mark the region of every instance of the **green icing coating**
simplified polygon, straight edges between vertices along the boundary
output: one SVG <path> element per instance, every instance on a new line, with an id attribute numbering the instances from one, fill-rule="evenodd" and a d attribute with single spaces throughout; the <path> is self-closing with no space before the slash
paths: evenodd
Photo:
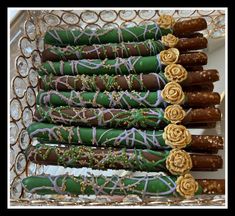
<path id="1" fill-rule="evenodd" d="M 106 74 L 111 75 L 120 74 L 127 75 L 133 73 L 137 74 L 138 73 L 147 73 L 156 72 L 158 73 L 162 71 L 163 66 L 160 60 L 159 54 L 155 56 L 148 56 L 144 57 L 140 56 L 132 56 L 128 58 L 124 58 L 106 59 L 102 60 L 98 59 L 89 59 L 73 60 L 64 62 L 64 61 L 57 62 L 47 61 L 40 66 L 37 73 L 41 76 L 46 74 L 63 75 L 72 75 L 85 74 L 89 75 L 98 74 L 102 75 Z"/>
<path id="2" fill-rule="evenodd" d="M 161 41 L 155 41 L 152 39 L 150 39 L 142 42 L 114 43 L 113 45 L 112 43 L 106 44 L 92 44 L 92 46 L 90 46 L 88 51 L 88 46 L 85 45 L 81 46 L 71 46 L 61 47 L 53 46 L 48 48 L 47 51 L 51 53 L 53 53 L 54 58 L 58 60 L 65 60 L 63 61 L 74 59 L 80 60 L 78 59 L 95 58 L 92 56 L 94 56 L 98 59 L 102 59 L 107 58 L 112 59 L 118 57 L 126 58 L 132 56 L 134 52 L 136 56 L 142 56 L 147 55 L 149 56 L 156 55 L 166 48 L 165 47 L 162 43 Z"/>
<path id="3" fill-rule="evenodd" d="M 66 167 L 88 167 L 96 169 L 125 169 L 134 171 L 138 170 L 139 171 L 164 171 L 168 172 L 165 163 L 167 158 L 169 154 L 169 151 L 155 151 L 147 149 L 136 149 L 132 150 L 124 148 L 120 149 L 107 148 L 105 149 L 95 149 L 91 147 L 83 146 L 71 146 L 67 148 L 39 144 L 35 147 L 30 147 L 28 155 L 30 159 L 35 163 L 51 165 L 60 165 Z"/>
<path id="4" fill-rule="evenodd" d="M 73 90 L 69 92 L 60 92 L 53 90 L 47 92 L 45 91 L 40 91 L 37 96 L 36 103 L 39 105 L 60 106 L 64 106 L 89 107 L 95 107 L 118 108 L 128 109 L 135 108 L 158 108 L 160 107 L 164 108 L 168 105 L 161 96 L 161 90 L 154 92 L 147 91 L 145 92 L 128 91 L 98 92 L 100 91 L 92 92 L 87 92 L 83 91 L 81 92 Z"/>
<path id="5" fill-rule="evenodd" d="M 158 129 L 163 128 L 171 122 L 164 118 L 164 110 L 161 108 L 155 108 L 133 109 L 129 110 L 113 109 L 105 109 L 99 108 L 95 109 L 91 108 L 86 108 L 64 107 L 51 107 L 37 106 L 36 110 L 35 119 L 40 122 L 46 122 L 50 123 L 67 125 L 82 126 L 90 127 L 94 126 L 114 128 L 122 127 L 129 128 L 133 127 L 137 128 L 141 128 L 148 129 L 146 128 Z"/>
<path id="6" fill-rule="evenodd" d="M 88 29 L 82 30 L 58 30 L 56 29 L 47 31 L 44 38 L 44 43 L 54 45 L 60 46 L 73 45 L 85 45 L 98 44 L 113 43 L 143 41 L 149 39 L 153 39 L 157 40 L 161 38 L 162 35 L 166 35 L 170 33 L 174 33 L 172 29 L 165 29 L 161 28 L 156 24 L 151 24 L 149 25 L 141 25 L 133 27 L 123 27 L 108 29 L 103 28 L 95 30 Z"/>
<path id="7" fill-rule="evenodd" d="M 43 195 L 48 194 L 58 194 L 79 195 L 83 194 L 90 195 L 94 194 L 97 195 L 118 195 L 135 194 L 143 196 L 141 197 L 150 196 L 180 196 L 176 191 L 176 176 L 165 176 L 161 175 L 157 176 L 142 176 L 138 177 L 130 176 L 121 177 L 117 176 L 107 177 L 101 175 L 99 176 L 89 175 L 91 176 L 79 176 L 77 177 L 73 176 L 63 175 L 61 176 L 34 176 L 28 177 L 22 180 L 23 187 L 30 193 L 35 193 Z"/>
<path id="8" fill-rule="evenodd" d="M 151 78 L 155 80 L 155 87 L 150 86 L 156 90 L 162 90 L 168 81 L 162 72 L 159 73 L 140 74 L 118 75 L 107 75 L 109 74 L 101 75 L 97 75 L 95 74 L 90 76 L 82 74 L 82 75 L 71 76 L 67 75 L 61 76 L 55 76 L 52 74 L 40 76 L 40 80 L 42 84 L 41 88 L 47 91 L 52 89 L 60 91 L 61 90 L 69 91 L 73 90 L 86 91 L 93 91 L 104 90 L 108 91 L 121 90 L 130 90 L 128 91 L 136 90 L 145 91 L 150 90 L 148 80 L 145 78 L 151 76 Z M 120 77 L 122 79 L 120 82 Z M 99 85 L 102 84 L 102 87 Z"/>
<path id="9" fill-rule="evenodd" d="M 25 190 L 30 193 L 36 193 L 41 195 L 54 194 L 72 195 L 73 196 L 85 194 L 88 195 L 120 195 L 135 194 L 143 197 L 154 196 L 180 196 L 176 189 L 176 176 L 170 176 L 164 175 L 159 173 L 158 175 L 150 176 L 149 175 L 143 176 L 125 176 L 121 177 L 116 175 L 111 176 L 102 176 L 104 175 L 94 176 L 92 173 L 88 176 L 71 176 L 67 175 L 53 176 L 45 175 L 37 176 L 33 176 L 27 177 L 22 180 L 22 184 Z M 202 188 L 199 184 L 199 188 L 195 194 L 196 195 L 202 194 Z"/>
<path id="10" fill-rule="evenodd" d="M 140 130 L 135 128 L 127 129 L 106 129 L 93 127 L 91 128 L 68 126 L 57 125 L 44 123 L 32 123 L 27 129 L 28 132 L 31 138 L 35 137 L 42 141 L 54 143 L 60 143 L 80 145 L 97 146 L 125 147 L 130 148 L 134 148 L 162 149 L 169 149 L 170 147 L 166 145 L 164 140 L 162 136 L 163 131 L 147 130 Z"/>

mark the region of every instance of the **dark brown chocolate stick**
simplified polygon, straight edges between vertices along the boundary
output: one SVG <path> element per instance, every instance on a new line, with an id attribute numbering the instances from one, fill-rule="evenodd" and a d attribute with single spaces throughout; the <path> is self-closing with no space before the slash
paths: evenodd
<path id="1" fill-rule="evenodd" d="M 217 155 L 203 154 L 190 154 L 190 156 L 192 160 L 193 168 L 192 166 L 192 171 L 215 171 L 222 168 L 223 166 L 223 161 L 221 157 Z"/>
<path id="2" fill-rule="evenodd" d="M 204 71 L 203 66 L 184 66 L 185 69 L 189 72 L 199 71 L 203 71 L 203 69 Z"/>
<path id="3" fill-rule="evenodd" d="M 190 149 L 193 151 L 198 152 L 207 152 L 209 151 L 216 152 L 221 149 L 223 149 L 224 143 L 223 139 L 221 136 L 209 135 L 191 135 L 192 139 L 192 140 L 190 144 L 187 148 L 187 150 Z"/>
<path id="4" fill-rule="evenodd" d="M 192 73 L 188 73 L 186 80 L 184 80 L 181 84 L 181 86 L 187 86 L 203 84 L 210 82 L 215 82 L 219 80 L 219 74 L 217 70 L 213 69 L 208 69 L 210 70 L 196 71 Z"/>
<path id="5" fill-rule="evenodd" d="M 219 121 L 221 120 L 221 113 L 219 109 L 217 108 L 205 108 L 203 109 L 190 109 L 186 112 L 186 116 L 185 117 L 182 121 L 182 124 L 185 125 L 195 123 L 207 123 Z"/>
<path id="6" fill-rule="evenodd" d="M 109 149 L 87 147 L 83 146 L 75 147 L 53 147 L 46 145 L 41 145 L 36 147 L 31 147 L 28 151 L 28 156 L 29 160 L 35 163 L 49 165 L 61 165 L 67 167 L 73 167 L 77 168 L 82 167 L 90 167 L 96 169 L 109 169 L 107 168 L 147 171 L 171 171 L 171 165 L 167 166 L 167 162 L 173 163 L 175 172 L 175 167 L 179 168 L 180 172 L 184 170 L 201 171 L 215 171 L 223 167 L 223 161 L 221 157 L 217 155 L 203 154 L 195 154 L 191 153 L 187 155 L 185 151 L 179 150 L 175 152 L 164 151 L 154 151 L 146 149 L 119 149 L 107 148 Z M 182 164 L 179 164 L 177 160 L 181 160 Z M 192 163 L 190 166 L 190 157 Z"/>
<path id="7" fill-rule="evenodd" d="M 183 35 L 187 33 L 192 33 L 194 32 L 203 30 L 207 28 L 207 23 L 205 19 L 203 18 L 195 18 L 195 19 L 179 21 L 174 24 L 173 29 L 173 33 L 175 36 L 179 36 L 183 34 Z"/>
<path id="8" fill-rule="evenodd" d="M 180 51 L 185 51 L 194 50 L 203 49 L 207 47 L 207 43 L 208 43 L 206 38 L 204 37 L 195 37 L 193 38 L 187 38 L 179 39 L 179 40 L 175 47 L 176 48 Z"/>
<path id="9" fill-rule="evenodd" d="M 183 34 L 176 36 L 179 38 L 193 38 L 200 37 L 204 37 L 204 35 L 202 33 L 198 32 L 194 32 L 192 33 L 181 33 Z"/>
<path id="10" fill-rule="evenodd" d="M 206 107 L 214 105 L 216 105 L 220 104 L 220 94 L 216 92 L 185 92 L 185 97 L 186 97 L 185 101 L 184 106 L 191 107 Z"/>
<path id="11" fill-rule="evenodd" d="M 214 84 L 212 83 L 204 83 L 206 84 L 196 85 L 186 86 L 182 86 L 183 91 L 186 92 L 213 92 L 214 88 Z"/>
<path id="12" fill-rule="evenodd" d="M 225 194 L 225 180 L 223 179 L 196 179 L 196 180 L 200 186 L 201 186 L 203 190 L 202 193 L 205 194 Z"/>
<path id="13" fill-rule="evenodd" d="M 207 57 L 206 53 L 202 52 L 187 52 L 189 53 L 180 54 L 177 63 L 182 65 L 191 66 L 206 65 L 207 63 Z"/>

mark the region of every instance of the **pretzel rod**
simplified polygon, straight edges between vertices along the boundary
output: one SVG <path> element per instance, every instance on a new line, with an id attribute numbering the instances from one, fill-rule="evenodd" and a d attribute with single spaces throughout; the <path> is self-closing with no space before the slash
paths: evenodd
<path id="1" fill-rule="evenodd" d="M 82 146 L 61 147 L 39 144 L 35 147 L 31 146 L 27 153 L 27 156 L 29 160 L 37 164 L 52 165 L 61 165 L 59 166 L 78 168 L 85 167 L 89 167 L 93 169 L 124 169 L 134 171 L 146 171 L 150 172 L 163 171 L 175 175 L 182 175 L 191 170 L 194 171 L 215 171 L 223 167 L 223 161 L 221 157 L 217 155 L 205 154 L 195 154 L 191 153 L 189 154 L 183 150 L 159 151 L 155 151 L 147 149 L 128 149 L 124 148 L 120 149 L 107 148 L 105 149 Z M 182 162 L 177 164 L 177 160 Z"/>
<path id="2" fill-rule="evenodd" d="M 120 74 L 123 75 L 127 75 L 131 73 L 149 73 L 154 72 L 158 73 L 162 71 L 165 66 L 173 63 L 177 63 L 183 65 L 192 66 L 203 65 L 207 64 L 207 55 L 202 52 L 195 52 L 180 54 L 176 48 L 169 48 L 171 49 L 165 50 L 154 56 L 144 56 L 146 57 L 138 56 L 132 56 L 128 58 L 116 58 L 111 60 L 107 59 L 102 60 L 100 59 L 90 59 L 72 60 L 68 62 L 61 61 L 59 62 L 54 62 L 48 61 L 44 63 L 39 67 L 38 72 L 39 76 L 51 74 L 56 75 L 73 75 L 84 74 L 89 75 L 96 74 L 105 75 L 103 74 L 114 75 Z"/>
<path id="3" fill-rule="evenodd" d="M 46 49 L 42 52 L 42 62 L 49 61 L 59 61 L 61 60 L 66 61 L 70 60 L 89 59 L 114 59 L 117 57 L 126 58 L 132 56 L 149 56 L 156 55 L 165 49 L 165 48 L 161 41 L 155 41 L 150 39 L 142 42 L 134 42 L 115 44 L 94 44 L 90 46 L 82 45 L 84 46 L 73 46 L 59 47 L 53 46 Z"/>
<path id="4" fill-rule="evenodd" d="M 207 39 L 203 37 L 189 38 L 178 39 L 172 35 L 168 34 L 168 38 L 161 37 L 163 41 L 155 41 L 151 39 L 141 42 L 132 42 L 116 44 L 96 44 L 89 46 L 84 45 L 82 46 L 73 46 L 59 47 L 53 46 L 46 49 L 42 52 L 42 62 L 49 61 L 57 61 L 64 60 L 62 61 L 85 59 L 115 59 L 116 57 L 127 58 L 131 56 L 149 56 L 156 55 L 161 52 L 161 51 L 170 47 L 176 47 L 179 51 L 183 51 L 203 49 L 207 47 Z"/>
<path id="5" fill-rule="evenodd" d="M 161 38 L 161 36 L 170 33 L 172 33 L 172 29 L 165 29 L 161 28 L 156 24 L 149 25 L 144 25 L 133 27 L 126 28 L 122 27 L 110 29 L 101 29 L 95 30 L 86 29 L 82 31 L 78 30 L 50 30 L 45 33 L 44 39 L 44 43 L 58 46 L 75 45 L 86 45 L 99 44 L 114 43 L 142 41 L 149 39 L 153 39 L 157 40 Z"/>
<path id="6" fill-rule="evenodd" d="M 60 76 L 46 75 L 42 76 L 39 80 L 39 84 L 40 88 L 45 90 L 49 90 L 53 89 L 59 91 L 69 91 L 73 90 L 82 91 L 98 91 L 98 90 L 102 91 L 127 90 L 131 91 L 134 90 L 139 91 L 152 90 L 156 90 L 163 89 L 167 81 L 165 77 L 162 73 L 156 74 L 158 73 L 144 74 L 141 73 L 140 75 L 135 74 L 123 75 L 118 75 L 114 76 L 110 75 L 94 75 L 90 76 L 86 75 L 68 76 Z"/>
<path id="7" fill-rule="evenodd" d="M 171 113 L 175 112 L 174 118 L 170 119 L 169 112 L 168 112 L 170 107 L 166 110 L 159 108 L 149 109 L 151 108 L 139 109 L 126 110 L 118 109 L 104 109 L 96 108 L 98 109 L 88 108 L 60 107 L 44 107 L 38 106 L 34 114 L 34 119 L 39 122 L 45 122 L 57 124 L 80 126 L 84 126 L 91 127 L 96 126 L 103 127 L 116 128 L 120 127 L 131 128 L 158 129 L 163 128 L 172 121 L 173 122 L 181 122 L 181 124 L 186 125 L 190 124 L 190 125 L 202 123 L 215 122 L 221 120 L 221 113 L 219 109 L 215 108 L 195 109 L 183 110 L 178 106 L 173 106 L 170 111 Z M 181 119 L 177 120 L 177 113 L 180 118 Z"/>
<path id="8" fill-rule="evenodd" d="M 170 124 L 162 130 L 142 130 L 134 128 L 128 129 L 108 129 L 92 127 L 93 128 L 88 128 L 76 126 L 66 126 L 44 123 L 32 123 L 27 129 L 28 132 L 31 138 L 37 138 L 40 142 L 47 143 L 60 143 L 68 145 L 72 144 L 76 145 L 80 145 L 104 147 L 106 146 L 123 148 L 122 147 L 130 148 L 149 149 L 162 149 L 179 148 L 183 148 L 187 147 L 187 149 L 194 151 L 194 149 L 214 149 L 223 148 L 223 139 L 218 136 L 212 136 L 202 135 L 198 136 L 192 135 L 189 132 L 184 126 L 180 125 Z"/>
<path id="9" fill-rule="evenodd" d="M 158 175 L 152 176 L 148 175 L 140 176 L 127 175 L 122 177 L 115 175 L 110 177 L 101 175 L 97 176 L 90 174 L 87 176 L 72 176 L 66 175 L 54 176 L 46 175 L 25 177 L 22 181 L 23 187 L 28 193 L 36 193 L 42 195 L 50 194 L 77 195 L 83 194 L 92 195 L 90 194 L 99 195 L 119 195 L 136 194 L 142 196 L 142 198 L 150 196 L 182 196 L 189 199 L 195 195 L 206 194 L 225 194 L 225 179 L 205 179 L 195 180 L 192 175 L 186 174 L 177 178 L 176 176 L 169 176 L 159 173 Z M 183 186 L 187 184 L 187 188 Z"/>
<path id="10" fill-rule="evenodd" d="M 218 104 L 220 103 L 220 95 L 215 92 L 183 92 L 181 88 L 177 89 L 175 88 L 180 86 L 170 85 L 166 85 L 164 89 L 153 92 L 148 91 L 144 92 L 126 91 L 98 92 L 82 92 L 76 91 L 64 92 L 60 92 L 53 90 L 45 92 L 46 91 L 40 91 L 37 96 L 37 105 L 62 106 L 87 107 L 91 107 L 120 108 L 124 109 L 139 108 L 164 108 L 168 106 L 167 100 L 172 100 L 176 104 L 181 104 L 188 107 L 206 107 Z M 171 91 L 172 87 L 174 91 Z"/>
<path id="11" fill-rule="evenodd" d="M 164 15 L 160 16 L 156 23 L 153 24 L 141 25 L 133 27 L 120 27 L 116 28 L 108 29 L 103 28 L 95 30 L 86 29 L 82 30 L 48 30 L 44 37 L 44 43 L 47 44 L 62 46 L 71 45 L 87 45 L 96 44 L 115 43 L 126 42 L 143 41 L 149 39 L 153 39 L 158 40 L 164 35 L 171 33 L 180 35 L 180 32 L 191 33 L 202 30 L 207 28 L 207 24 L 204 18 L 198 18 L 181 22 L 175 23 L 171 16 Z"/>
<path id="12" fill-rule="evenodd" d="M 40 91 L 37 96 L 37 105 L 61 106 L 65 106 L 84 107 L 91 107 L 122 108 L 126 108 L 131 109 L 129 108 L 160 107 L 166 107 L 167 103 L 160 97 L 161 91 L 153 92 L 130 92 L 126 91 L 114 92 L 82 92 L 76 91 L 64 92 L 60 92 L 53 90 L 47 92 L 43 91 Z"/>
<path id="13" fill-rule="evenodd" d="M 114 76 L 110 75 L 93 75 L 91 76 L 87 75 L 67 76 L 69 75 L 61 76 L 45 75 L 40 78 L 39 85 L 41 89 L 48 90 L 55 89 L 53 90 L 62 91 L 74 90 L 81 91 L 101 91 L 128 90 L 132 91 L 133 90 L 139 91 L 148 90 L 152 91 L 157 90 L 162 90 L 168 81 L 163 73 L 156 74 L 158 73 L 142 74 L 139 75 L 135 74 L 129 74 L 128 76 L 122 75 L 118 75 Z M 214 82 L 219 80 L 219 74 L 217 70 L 205 70 L 203 71 L 199 71 L 192 73 L 187 73 L 187 78 L 179 84 L 184 88 L 186 85 L 188 90 L 193 85 L 197 85 L 208 84 L 208 82 Z"/>

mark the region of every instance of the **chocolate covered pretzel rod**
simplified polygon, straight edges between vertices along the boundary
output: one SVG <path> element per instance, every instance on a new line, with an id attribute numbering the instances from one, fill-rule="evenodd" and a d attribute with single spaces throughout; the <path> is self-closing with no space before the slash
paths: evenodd
<path id="1" fill-rule="evenodd" d="M 68 76 L 61 76 L 45 75 L 40 78 L 39 85 L 41 89 L 48 90 L 55 89 L 53 90 L 62 91 L 74 90 L 81 91 L 102 91 L 127 90 L 131 91 L 134 90 L 138 91 L 151 90 L 149 91 L 159 90 L 163 89 L 166 84 L 168 80 L 175 80 L 179 81 L 184 80 L 180 83 L 184 91 L 184 87 L 189 88 L 193 85 L 198 85 L 200 86 L 209 82 L 214 82 L 219 80 L 219 74 L 217 70 L 208 70 L 193 72 L 186 72 L 183 67 L 175 64 L 173 66 L 165 68 L 165 75 L 162 73 L 139 74 L 119 75 L 114 76 L 110 75 L 94 75 L 90 76 L 86 75 Z"/>
<path id="2" fill-rule="evenodd" d="M 96 126 L 103 127 L 116 128 L 121 127 L 130 128 L 157 129 L 163 128 L 171 122 L 176 123 L 182 122 L 183 125 L 191 125 L 196 124 L 197 128 L 202 123 L 216 122 L 221 120 L 221 114 L 220 110 L 216 108 L 194 109 L 184 110 L 178 105 L 170 105 L 164 110 L 160 108 L 156 108 L 150 109 L 151 108 L 139 109 L 126 110 L 118 109 L 102 109 L 66 107 L 44 107 L 38 106 L 34 114 L 34 119 L 39 122 L 45 122 L 57 124 L 80 126 L 84 126 L 91 127 Z"/>
<path id="3" fill-rule="evenodd" d="M 131 91 L 134 90 L 138 91 L 151 90 L 156 90 L 161 89 L 166 85 L 167 81 L 165 77 L 162 73 L 156 74 L 158 73 L 144 74 L 141 73 L 140 75 L 135 74 L 123 75 L 118 75 L 114 76 L 106 74 L 104 75 L 94 75 L 90 76 L 86 75 L 68 76 L 60 76 L 46 75 L 42 76 L 39 80 L 39 84 L 40 88 L 45 90 L 49 90 L 53 89 L 59 91 L 69 91 L 73 90 L 80 91 L 102 91 L 127 90 Z"/>
<path id="4" fill-rule="evenodd" d="M 164 108 L 168 106 L 168 103 L 175 104 L 180 104 L 185 107 L 206 107 L 216 105 L 220 103 L 220 95 L 215 92 L 183 92 L 180 86 L 176 83 L 173 85 L 172 83 L 168 83 L 163 90 L 160 90 L 153 92 L 148 91 L 144 92 L 136 92 L 134 91 L 130 92 L 126 91 L 100 92 L 80 92 L 76 91 L 66 92 L 60 92 L 53 90 L 47 92 L 43 91 L 40 91 L 37 96 L 37 105 L 62 106 L 85 107 L 91 107 L 120 108 L 124 109 L 139 108 Z"/>
<path id="5" fill-rule="evenodd" d="M 199 136 L 191 135 L 189 131 L 182 125 L 170 124 L 165 127 L 164 130 L 142 130 L 134 128 L 128 129 L 108 129 L 92 127 L 92 128 L 56 125 L 55 124 L 41 123 L 32 123 L 27 129 L 28 132 L 31 138 L 37 138 L 40 142 L 47 143 L 63 143 L 68 145 L 72 144 L 77 145 L 82 145 L 104 147 L 106 146 L 115 147 L 137 148 L 142 149 L 146 148 L 149 149 L 162 149 L 179 148 L 183 148 L 187 147 L 187 150 L 193 151 L 195 149 L 203 150 L 201 149 L 215 150 L 223 147 L 223 139 L 218 136 L 211 136 L 201 135 Z"/>
<path id="6" fill-rule="evenodd" d="M 207 47 L 207 39 L 203 37 L 187 38 L 179 39 L 173 35 L 169 34 L 162 37 L 162 39 L 158 41 L 151 39 L 141 42 L 129 42 L 117 44 L 94 44 L 90 46 L 82 45 L 84 46 L 73 46 L 59 47 L 53 46 L 46 49 L 42 52 L 42 62 L 49 61 L 59 61 L 61 60 L 66 61 L 70 60 L 91 59 L 115 59 L 116 57 L 127 58 L 131 56 L 149 56 L 156 55 L 162 51 L 162 50 L 174 47 L 180 51 L 184 51 L 193 50 L 203 49 Z"/>
<path id="7" fill-rule="evenodd" d="M 67 62 L 62 61 L 58 62 L 54 62 L 48 61 L 44 63 L 39 67 L 38 72 L 39 76 L 51 74 L 56 75 L 73 75 L 84 74 L 88 75 L 95 74 L 105 75 L 103 74 L 115 75 L 120 74 L 127 75 L 131 73 L 149 73 L 154 72 L 158 73 L 162 71 L 166 65 L 177 63 L 182 65 L 191 66 L 203 65 L 207 64 L 207 55 L 202 52 L 192 52 L 180 54 L 178 49 L 174 48 L 170 48 L 170 49 L 162 51 L 155 56 L 144 56 L 146 57 L 138 56 L 132 56 L 128 58 L 120 58 L 118 57 L 112 60 L 106 59 L 102 60 L 98 59 L 88 59 L 74 60 Z"/>
<path id="8" fill-rule="evenodd" d="M 141 25 L 133 27 L 120 27 L 116 28 L 108 29 L 103 28 L 95 30 L 86 29 L 81 31 L 82 30 L 55 30 L 57 29 L 47 31 L 44 38 L 44 43 L 49 44 L 61 46 L 72 45 L 84 45 L 112 43 L 128 42 L 139 41 L 143 41 L 148 39 L 152 39 L 159 40 L 163 35 L 167 35 L 168 33 L 172 33 L 180 36 L 182 32 L 190 34 L 191 33 L 202 30 L 207 28 L 207 24 L 205 19 L 201 18 L 196 18 L 191 20 L 187 20 L 175 23 L 174 18 L 168 15 L 163 15 L 158 18 L 157 23 L 151 24 Z"/>
<path id="9" fill-rule="evenodd" d="M 126 175 L 121 177 L 116 175 L 110 176 L 105 176 L 101 175 L 97 176 L 90 174 L 86 177 L 81 175 L 76 177 L 67 175 L 54 176 L 46 175 L 25 177 L 22 181 L 22 185 L 26 192 L 31 193 L 36 193 L 42 195 L 50 194 L 77 195 L 85 194 L 88 195 L 94 194 L 95 195 L 121 195 L 134 194 L 142 196 L 142 198 L 150 196 L 182 196 L 185 198 L 190 198 L 195 195 L 206 194 L 225 194 L 225 179 L 203 179 L 195 180 L 191 174 L 187 174 L 178 177 L 174 176 L 169 176 L 159 173 L 158 175 L 152 176 L 149 175 L 141 176 Z"/>
<path id="10" fill-rule="evenodd" d="M 82 146 L 61 147 L 39 144 L 35 147 L 31 146 L 28 150 L 27 156 L 29 160 L 37 164 L 50 165 L 61 165 L 59 166 L 78 168 L 85 167 L 89 167 L 93 169 L 124 169 L 134 171 L 145 171 L 152 172 L 163 171 L 175 175 L 182 175 L 190 171 L 216 171 L 223 167 L 223 161 L 221 157 L 217 155 L 205 154 L 196 154 L 190 153 L 190 154 L 183 150 L 174 149 L 170 151 L 155 151 L 147 149 L 128 149 L 124 148 L 120 149 L 106 148 L 105 149 Z"/>

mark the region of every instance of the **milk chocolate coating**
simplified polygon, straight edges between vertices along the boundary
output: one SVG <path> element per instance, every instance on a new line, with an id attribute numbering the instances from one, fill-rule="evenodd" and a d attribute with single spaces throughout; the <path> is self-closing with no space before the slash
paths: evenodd
<path id="1" fill-rule="evenodd" d="M 185 101 L 184 106 L 191 107 L 206 107 L 214 105 L 216 105 L 220 104 L 220 94 L 216 92 L 185 92 L 185 97 L 186 97 Z"/>
<path id="2" fill-rule="evenodd" d="M 81 151 L 82 157 L 80 155 L 82 162 L 78 161 L 74 166 L 74 164 L 70 167 L 88 167 L 100 169 L 106 169 L 110 168 L 117 169 L 129 169 L 134 168 L 134 171 L 138 167 L 133 164 L 127 165 L 123 164 L 122 161 L 114 163 L 116 164 L 108 162 L 107 158 L 107 154 L 109 154 L 111 149 L 106 149 L 96 148 L 91 150 L 93 152 L 92 165 L 88 155 L 85 151 L 83 154 Z M 205 154 L 197 154 L 189 153 L 192 161 L 192 171 L 215 171 L 223 167 L 223 161 L 221 157 L 217 155 Z M 70 147 L 57 147 L 59 154 L 54 149 L 48 152 L 47 154 L 46 149 L 40 149 L 40 153 L 35 153 L 35 147 L 32 146 L 28 151 L 28 159 L 35 163 L 47 165 L 59 165 L 59 158 L 64 155 L 64 151 Z M 142 154 L 141 154 L 144 159 L 150 162 L 155 163 L 158 161 L 163 159 L 162 157 L 151 153 L 146 150 L 141 150 Z M 126 149 L 126 153 L 130 158 L 134 158 L 135 150 L 133 149 Z M 112 149 L 112 155 L 120 155 L 121 149 L 117 150 L 118 149 Z M 156 165 L 155 170 L 151 171 L 157 171 L 166 170 L 166 168 Z M 98 163 L 101 161 L 107 161 L 107 162 L 102 164 Z M 71 160 L 73 158 L 67 158 L 67 160 Z M 44 155 L 48 155 L 44 158 L 43 157 Z M 67 163 L 68 167 L 70 165 Z"/>
<path id="3" fill-rule="evenodd" d="M 180 35 L 177 35 L 178 38 L 190 38 L 203 37 L 204 35 L 203 34 L 199 32 L 187 33 L 182 32 Z"/>
<path id="4" fill-rule="evenodd" d="M 202 193 L 205 194 L 225 194 L 225 180 L 223 179 L 196 179 L 196 180 L 201 187 L 203 188 Z"/>
<path id="5" fill-rule="evenodd" d="M 176 46 L 174 47 L 180 50 L 181 51 L 183 51 L 194 50 L 207 48 L 208 41 L 207 40 L 205 37 L 197 37 L 193 38 L 185 38 L 179 39 L 179 40 Z"/>
<path id="6" fill-rule="evenodd" d="M 218 71 L 214 69 L 209 69 L 211 70 L 196 71 L 192 73 L 188 73 L 186 80 L 185 80 L 180 84 L 183 86 L 187 86 L 203 84 L 205 83 L 218 81 L 219 79 L 219 75 Z"/>
<path id="7" fill-rule="evenodd" d="M 192 160 L 193 168 L 192 166 L 192 171 L 215 171 L 222 168 L 223 166 L 223 160 L 220 156 L 216 155 L 204 154 L 190 154 Z"/>
<path id="8" fill-rule="evenodd" d="M 183 91 L 186 92 L 212 92 L 214 90 L 214 86 L 213 83 L 204 83 L 206 84 L 196 85 L 186 86 L 182 86 Z"/>
<path id="9" fill-rule="evenodd" d="M 206 53 L 202 52 L 189 52 L 187 53 L 182 53 L 179 55 L 179 59 L 178 59 L 177 63 L 182 65 L 191 66 L 206 65 L 207 63 L 207 57 Z"/>
<path id="10" fill-rule="evenodd" d="M 203 152 L 214 151 L 216 152 L 218 150 L 223 149 L 224 143 L 223 139 L 221 136 L 211 135 L 191 135 L 192 139 L 192 140 L 190 144 L 187 148 L 188 149 L 186 150 L 191 149 L 196 152 Z"/>
<path id="11" fill-rule="evenodd" d="M 189 72 L 199 71 L 203 71 L 203 66 L 197 65 L 199 66 L 184 66 L 185 69 Z"/>
<path id="12" fill-rule="evenodd" d="M 182 33 L 186 34 L 187 33 L 192 33 L 194 32 L 203 30 L 207 28 L 207 23 L 205 19 L 203 18 L 193 18 L 195 19 L 179 21 L 175 23 L 173 27 L 173 31 L 174 35 L 178 36 L 182 34 Z"/>
<path id="13" fill-rule="evenodd" d="M 221 119 L 221 113 L 219 109 L 217 108 L 213 108 L 207 107 L 209 108 L 199 109 L 190 109 L 186 112 L 186 116 L 185 117 L 182 121 L 181 123 L 185 125 L 186 125 L 189 123 L 206 123 L 220 121 Z"/>

